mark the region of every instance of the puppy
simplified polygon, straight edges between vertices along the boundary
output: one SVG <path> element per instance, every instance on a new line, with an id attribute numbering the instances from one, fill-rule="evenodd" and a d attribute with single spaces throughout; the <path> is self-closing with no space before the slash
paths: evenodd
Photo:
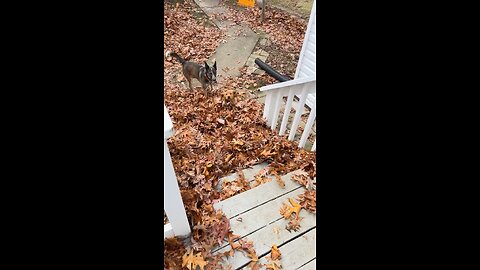
<path id="1" fill-rule="evenodd" d="M 196 63 L 184 60 L 183 58 L 176 53 L 169 50 L 166 54 L 166 58 L 174 57 L 182 64 L 182 68 L 183 74 L 189 83 L 189 87 L 193 92 L 193 88 L 191 82 L 192 78 L 197 79 L 201 84 L 204 91 L 205 95 L 207 95 L 207 88 L 209 84 L 213 91 L 213 83 L 216 83 L 217 70 L 216 61 L 214 62 L 213 66 L 209 66 L 205 61 L 203 66 Z"/>

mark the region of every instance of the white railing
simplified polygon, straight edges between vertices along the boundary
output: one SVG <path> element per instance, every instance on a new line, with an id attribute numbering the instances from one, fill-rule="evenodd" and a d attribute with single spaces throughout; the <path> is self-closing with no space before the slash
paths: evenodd
<path id="1" fill-rule="evenodd" d="M 272 130 L 275 130 L 277 126 L 280 113 L 280 107 L 284 104 L 283 97 L 288 97 L 280 127 L 279 135 L 285 135 L 286 130 L 294 98 L 295 95 L 299 96 L 300 100 L 290 130 L 288 139 L 292 141 L 295 137 L 304 109 L 307 95 L 311 93 L 316 93 L 316 76 L 292 80 L 261 87 L 260 90 L 266 92 L 266 97 L 263 116 Z M 316 106 L 314 105 L 311 109 L 310 113 L 299 143 L 299 147 L 304 148 L 307 140 L 310 135 L 316 116 Z M 316 151 L 316 139 L 311 149 L 311 151 Z"/>
<path id="2" fill-rule="evenodd" d="M 191 232 L 184 206 L 181 196 L 173 165 L 168 147 L 167 140 L 169 137 L 173 136 L 174 132 L 173 125 L 164 104 L 164 121 L 165 119 L 164 128 L 164 204 L 165 210 L 169 223 L 164 226 L 164 238 L 176 236 L 186 236 Z"/>

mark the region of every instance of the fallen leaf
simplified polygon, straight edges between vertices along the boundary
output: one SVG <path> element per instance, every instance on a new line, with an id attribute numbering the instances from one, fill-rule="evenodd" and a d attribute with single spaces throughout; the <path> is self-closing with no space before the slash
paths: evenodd
<path id="1" fill-rule="evenodd" d="M 281 256 L 281 254 L 276 245 L 273 245 L 271 249 L 271 258 L 274 260 L 279 259 Z"/>
<path id="2" fill-rule="evenodd" d="M 316 194 L 315 190 L 308 191 L 308 190 L 298 196 L 298 198 L 299 204 L 305 209 L 313 213 L 317 212 L 316 211 Z"/>
<path id="3" fill-rule="evenodd" d="M 281 262 L 277 260 L 270 260 L 270 262 L 266 265 L 266 269 L 269 270 L 280 270 L 281 266 Z"/>
<path id="4" fill-rule="evenodd" d="M 232 250 L 236 249 L 241 248 L 241 245 L 239 243 L 235 243 L 234 240 L 239 238 L 240 236 L 232 234 L 234 233 L 229 233 L 228 237 L 228 241 L 230 245 L 232 248 Z"/>
<path id="5" fill-rule="evenodd" d="M 297 215 L 298 217 L 299 211 L 300 211 L 302 207 L 294 200 L 290 198 L 287 200 L 290 202 L 291 206 L 289 206 L 284 203 L 281 209 L 280 208 L 280 213 L 284 218 L 288 219 L 294 212 L 296 217 Z"/>
<path id="6" fill-rule="evenodd" d="M 272 173 L 275 177 L 277 181 L 282 188 L 285 188 L 285 183 L 281 178 L 276 172 L 272 172 Z"/>
<path id="7" fill-rule="evenodd" d="M 182 267 L 186 267 L 185 266 L 190 270 L 196 270 L 196 267 L 199 266 L 201 270 L 204 270 L 204 266 L 208 263 L 204 261 L 201 255 L 201 253 L 197 253 L 194 257 L 193 254 L 193 250 L 190 250 L 190 252 L 188 252 L 182 257 L 183 261 L 182 263 Z"/>
<path id="8" fill-rule="evenodd" d="M 301 226 L 300 223 L 300 221 L 304 218 L 296 217 L 292 219 L 291 219 L 289 223 L 286 225 L 286 229 L 290 232 L 292 231 L 290 230 L 298 231 Z"/>

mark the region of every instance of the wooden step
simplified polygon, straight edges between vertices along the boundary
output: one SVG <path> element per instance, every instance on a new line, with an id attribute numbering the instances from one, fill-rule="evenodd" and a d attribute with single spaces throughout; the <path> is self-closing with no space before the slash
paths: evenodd
<path id="1" fill-rule="evenodd" d="M 316 257 L 316 228 L 315 228 L 279 248 L 281 256 L 282 269 L 297 269 L 313 259 L 317 258 Z M 263 264 L 267 264 L 268 262 L 265 256 L 261 258 L 260 257 L 259 262 Z M 306 268 L 299 268 L 302 269 L 315 269 L 315 264 L 310 266 L 306 266 Z"/>
<path id="2" fill-rule="evenodd" d="M 255 165 L 251 168 L 246 169 L 242 170 L 243 173 L 246 179 L 250 182 L 254 181 L 254 176 L 269 165 L 265 162 L 259 164 Z M 234 173 L 219 179 L 219 181 L 217 185 L 217 190 L 220 191 L 223 183 L 232 181 L 238 178 L 238 173 Z"/>
<path id="3" fill-rule="evenodd" d="M 293 259 L 299 261 L 295 268 L 283 267 L 283 269 L 296 269 L 315 258 L 315 250 L 314 246 L 311 242 L 303 243 L 305 240 L 300 240 L 304 234 L 309 233 L 316 228 L 316 215 L 302 209 L 299 215 L 302 219 L 300 228 L 297 232 L 293 231 L 289 232 L 285 228 L 289 221 L 285 219 L 281 216 L 279 211 L 283 203 L 288 203 L 288 198 L 296 199 L 298 195 L 303 193 L 305 189 L 297 183 L 291 180 L 291 175 L 299 171 L 296 171 L 281 177 L 285 184 L 285 188 L 281 188 L 277 181 L 273 180 L 250 190 L 244 192 L 213 205 L 215 209 L 221 209 L 227 216 L 230 220 L 231 228 L 234 234 L 253 242 L 253 244 L 259 258 L 266 256 L 270 253 L 272 245 L 277 245 L 283 254 L 281 247 L 297 241 L 307 245 L 299 250 L 305 254 L 304 258 L 300 259 L 299 258 Z M 246 256 L 243 252 L 235 251 L 234 255 L 226 260 L 223 264 L 226 269 L 229 264 L 235 269 L 241 269 L 250 262 L 250 258 Z M 225 252 L 231 250 L 231 246 L 226 242 L 214 251 L 214 253 Z M 289 254 L 289 248 L 284 251 L 290 256 L 300 256 L 295 253 Z M 287 259 L 282 259 L 282 263 L 287 263 L 287 266 L 292 263 Z M 310 255 L 313 251 L 313 257 Z M 304 251 L 308 249 L 311 251 Z"/>
<path id="4" fill-rule="evenodd" d="M 303 210 L 298 215 L 303 218 L 300 229 L 296 232 L 292 230 L 291 232 L 287 231 L 285 228 L 289 221 L 282 218 L 271 224 L 269 224 L 261 229 L 242 236 L 241 237 L 253 242 L 253 246 L 258 257 L 262 258 L 269 255 L 273 245 L 276 245 L 282 251 L 282 264 L 286 261 L 288 262 L 287 256 L 290 256 L 290 250 L 284 253 L 281 248 L 286 243 L 290 243 L 303 239 L 304 232 L 311 230 L 312 228 L 316 228 L 316 215 Z M 226 268 L 229 264 L 235 269 L 240 269 L 250 262 L 250 258 L 243 252 L 235 251 L 234 255 L 226 260 L 223 264 Z M 302 263 L 298 266 L 302 265 L 315 257 L 315 241 L 306 243 L 307 245 L 299 247 L 296 247 L 301 253 L 305 255 L 303 259 L 295 258 L 295 259 Z M 231 246 L 229 245 L 215 252 L 215 254 L 219 252 L 225 252 L 231 250 Z M 232 228 L 233 233 L 236 234 L 235 228 Z M 294 268 L 284 268 L 282 269 L 296 269 Z M 305 241 L 300 240 L 301 244 Z M 305 251 L 310 249 L 310 252 Z"/>
<path id="5" fill-rule="evenodd" d="M 285 194 L 271 201 L 259 206 L 253 211 L 249 211 L 239 215 L 237 217 L 230 219 L 230 225 L 232 230 L 236 235 L 243 236 L 247 235 L 252 232 L 267 226 L 271 226 L 269 224 L 275 223 L 275 227 L 276 226 L 281 226 L 277 222 L 283 218 L 280 213 L 279 210 L 282 207 L 283 203 L 287 203 L 288 198 L 295 198 L 299 195 L 305 192 L 305 188 L 299 187 L 291 192 Z M 218 250 L 229 245 L 225 242 L 214 250 Z M 286 226 L 284 224 L 283 228 Z M 275 211 L 276 208 L 278 211 Z"/>
<path id="6" fill-rule="evenodd" d="M 248 190 L 237 195 L 220 202 L 214 205 L 215 210 L 222 209 L 224 213 L 229 219 L 233 217 L 249 210 L 268 201 L 272 200 L 288 192 L 292 191 L 297 188 L 301 185 L 289 179 L 291 175 L 298 171 L 294 171 L 280 178 L 285 182 L 285 187 L 281 188 L 277 181 L 273 180 L 267 183 L 261 185 L 255 188 Z"/>

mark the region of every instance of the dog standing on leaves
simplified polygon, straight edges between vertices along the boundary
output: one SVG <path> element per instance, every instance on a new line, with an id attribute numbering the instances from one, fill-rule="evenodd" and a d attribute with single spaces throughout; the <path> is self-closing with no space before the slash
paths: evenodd
<path id="1" fill-rule="evenodd" d="M 189 88 L 193 91 L 193 88 L 191 82 L 192 78 L 197 79 L 201 84 L 206 97 L 207 93 L 207 88 L 209 84 L 213 91 L 213 83 L 216 83 L 216 79 L 217 71 L 216 60 L 211 68 L 205 61 L 205 66 L 202 66 L 196 63 L 185 60 L 176 53 L 169 50 L 166 54 L 166 58 L 175 57 L 182 65 L 182 71 L 189 84 Z"/>

